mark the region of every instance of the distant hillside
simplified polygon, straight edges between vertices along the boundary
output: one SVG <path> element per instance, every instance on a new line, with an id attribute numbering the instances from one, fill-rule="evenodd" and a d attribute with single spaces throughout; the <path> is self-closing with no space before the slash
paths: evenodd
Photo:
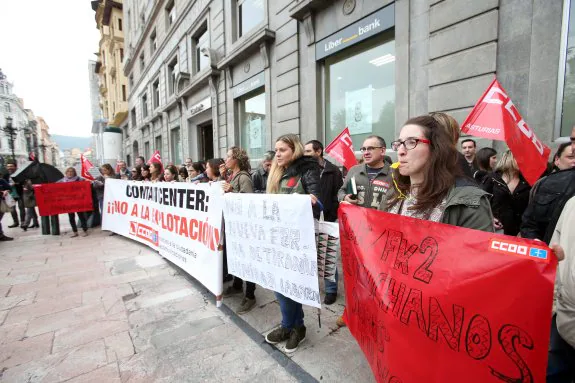
<path id="1" fill-rule="evenodd" d="M 58 145 L 61 150 L 71 149 L 75 148 L 84 149 L 90 147 L 92 141 L 92 137 L 80 137 L 57 135 L 51 135 L 51 137 Z"/>

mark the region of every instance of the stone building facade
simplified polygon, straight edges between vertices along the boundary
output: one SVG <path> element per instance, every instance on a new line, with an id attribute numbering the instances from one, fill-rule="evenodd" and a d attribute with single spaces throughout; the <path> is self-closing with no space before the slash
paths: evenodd
<path id="1" fill-rule="evenodd" d="M 495 76 L 506 89 L 527 122 L 544 142 L 552 146 L 566 136 L 575 122 L 575 75 L 570 47 L 575 44 L 575 32 L 570 29 L 571 0 L 524 1 L 520 0 L 334 0 L 169 0 L 145 1 L 125 0 L 124 15 L 127 26 L 124 72 L 129 79 L 129 123 L 124 130 L 124 152 L 131 158 L 143 154 L 147 159 L 156 148 L 164 157 L 179 165 L 187 157 L 202 159 L 225 155 L 226 149 L 234 145 L 245 147 L 254 163 L 273 146 L 275 139 L 284 133 L 298 133 L 303 141 L 317 139 L 328 143 L 346 127 L 350 129 L 356 150 L 368 134 L 379 134 L 389 142 L 396 137 L 402 123 L 410 117 L 434 111 L 447 111 L 462 122 Z M 499 146 L 503 144 L 482 141 L 482 145 Z"/>

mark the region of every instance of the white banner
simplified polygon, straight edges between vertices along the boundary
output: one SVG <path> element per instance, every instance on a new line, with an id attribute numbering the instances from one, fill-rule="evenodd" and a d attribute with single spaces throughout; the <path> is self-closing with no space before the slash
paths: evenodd
<path id="1" fill-rule="evenodd" d="M 251 194 L 229 193 L 224 196 L 224 211 L 228 269 L 229 273 L 277 292 L 300 303 L 321 308 L 319 290 L 316 243 L 313 217 L 310 197 L 305 195 Z"/>
<path id="2" fill-rule="evenodd" d="M 217 250 L 221 235 L 223 192 L 221 183 L 202 184 L 180 183 L 153 183 L 107 179 L 105 185 L 102 225 L 102 230 L 109 230 L 147 245 L 159 251 L 161 255 L 181 268 L 200 282 L 217 296 L 222 294 L 223 286 L 223 263 L 222 252 Z"/>

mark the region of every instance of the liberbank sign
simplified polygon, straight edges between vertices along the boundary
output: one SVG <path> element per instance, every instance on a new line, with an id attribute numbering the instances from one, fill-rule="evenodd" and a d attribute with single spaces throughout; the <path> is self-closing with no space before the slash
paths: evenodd
<path id="1" fill-rule="evenodd" d="M 395 7 L 393 3 L 382 9 L 335 33 L 320 41 L 316 45 L 316 60 L 320 60 L 326 57 L 373 36 L 394 27 L 395 23 Z"/>

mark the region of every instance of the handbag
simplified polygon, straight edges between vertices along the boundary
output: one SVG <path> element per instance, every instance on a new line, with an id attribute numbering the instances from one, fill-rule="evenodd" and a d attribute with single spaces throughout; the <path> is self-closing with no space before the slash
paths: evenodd
<path id="1" fill-rule="evenodd" d="M 0 202 L 0 213 L 10 213 L 11 211 L 11 206 L 10 208 L 4 199 L 3 198 Z"/>
<path id="2" fill-rule="evenodd" d="M 337 266 L 337 255 L 340 247 L 339 234 L 339 224 L 336 222 L 328 222 L 324 220 L 323 210 L 319 220 L 315 220 L 315 229 L 317 249 L 318 276 L 332 282 L 335 282 L 335 274 Z"/>

